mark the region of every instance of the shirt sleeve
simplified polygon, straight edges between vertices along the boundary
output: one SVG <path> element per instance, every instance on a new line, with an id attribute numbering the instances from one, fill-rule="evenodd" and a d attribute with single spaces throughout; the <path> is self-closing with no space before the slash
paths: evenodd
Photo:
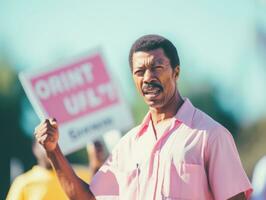
<path id="1" fill-rule="evenodd" d="M 117 169 L 117 150 L 115 149 L 110 155 L 107 160 L 94 176 L 90 185 L 90 189 L 94 195 L 97 200 L 110 199 L 110 200 L 117 199 L 119 195 L 118 173 L 119 173 Z"/>
<path id="2" fill-rule="evenodd" d="M 208 141 L 207 152 L 208 161 L 207 168 L 209 180 L 210 187 L 215 200 L 223 200 L 228 199 L 244 191 L 247 199 L 249 199 L 252 191 L 251 185 L 245 172 L 242 166 L 238 153 L 237 149 L 232 136 L 224 127 L 219 127 L 214 129 L 210 134 Z"/>
<path id="3" fill-rule="evenodd" d="M 252 200 L 262 200 L 266 198 L 266 156 L 264 156 L 256 165 L 253 173 L 252 184 L 254 188 L 254 191 L 252 196 Z"/>

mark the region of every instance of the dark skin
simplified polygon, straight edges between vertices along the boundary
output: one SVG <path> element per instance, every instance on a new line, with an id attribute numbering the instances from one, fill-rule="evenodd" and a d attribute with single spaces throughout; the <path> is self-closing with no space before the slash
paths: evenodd
<path id="1" fill-rule="evenodd" d="M 241 193 L 240 193 L 229 199 L 230 200 L 246 200 L 246 198 L 244 192 L 243 192 Z"/>
<path id="2" fill-rule="evenodd" d="M 153 122 L 155 124 L 159 123 L 159 122 L 175 116 L 177 111 L 183 103 L 183 101 L 177 88 L 176 81 L 178 80 L 180 69 L 178 65 L 174 69 L 171 67 L 169 59 L 165 55 L 163 49 L 156 49 L 148 52 L 137 52 L 133 54 L 132 64 L 132 69 L 133 77 L 136 87 L 141 95 L 143 96 L 145 102 L 149 105 L 149 109 L 151 113 Z M 152 89 L 147 92 L 143 86 L 146 83 L 150 83 L 153 82 L 158 83 L 158 86 L 162 86 L 162 90 L 157 90 Z M 231 200 L 245 200 L 245 194 L 242 192 L 229 199 Z"/>
<path id="3" fill-rule="evenodd" d="M 132 70 L 134 82 L 136 87 L 139 92 L 143 97 L 148 106 L 152 116 L 153 121 L 154 125 L 166 119 L 171 118 L 175 115 L 179 107 L 182 105 L 183 101 L 177 89 L 176 82 L 178 78 L 179 74 L 179 66 L 172 70 L 169 59 L 164 55 L 163 49 L 158 49 L 153 51 L 145 52 L 137 52 L 133 54 L 132 65 Z M 155 84 L 156 87 L 144 87 L 149 84 Z"/>
<path id="4" fill-rule="evenodd" d="M 178 80 L 180 69 L 178 65 L 173 69 L 170 64 L 169 60 L 165 55 L 162 49 L 159 48 L 148 52 L 134 52 L 132 60 L 132 75 L 137 89 L 143 97 L 145 102 L 149 107 L 151 114 L 153 123 L 156 124 L 173 117 L 182 104 L 183 100 L 180 95 L 176 83 L 177 79 Z M 52 119 L 47 119 L 38 126 L 35 130 L 36 139 L 44 148 L 56 172 L 61 184 L 69 199 L 75 199 L 94 200 L 95 198 L 89 188 L 89 185 L 84 182 L 80 179 L 76 175 L 66 159 L 63 155 L 58 144 L 59 133 L 56 121 Z M 246 198 L 243 192 L 229 199 L 232 200 L 245 200 Z"/>
<path id="5" fill-rule="evenodd" d="M 58 129 L 58 125 L 54 119 L 47 119 L 40 123 L 35 129 L 35 136 L 37 141 L 43 146 L 52 165 L 56 173 L 62 187 L 67 195 L 69 199 L 74 200 L 78 199 L 91 200 L 96 200 L 89 188 L 89 185 L 82 180 L 77 176 L 65 157 L 62 153 L 58 144 L 59 134 Z"/>

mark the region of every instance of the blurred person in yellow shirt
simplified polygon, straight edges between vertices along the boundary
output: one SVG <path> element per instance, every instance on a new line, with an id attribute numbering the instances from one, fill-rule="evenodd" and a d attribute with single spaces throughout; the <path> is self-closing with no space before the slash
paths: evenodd
<path id="1" fill-rule="evenodd" d="M 22 174 L 15 178 L 9 190 L 6 200 L 68 200 L 67 196 L 62 189 L 54 171 L 48 159 L 44 150 L 36 141 L 33 145 L 33 152 L 36 157 L 38 165 L 36 165 L 30 170 Z M 106 157 L 102 142 L 96 141 L 87 146 L 88 159 L 90 160 L 89 170 L 86 166 L 76 165 L 73 166 L 75 171 L 80 178 L 87 182 L 90 182 L 92 177 L 97 171 L 103 163 Z"/>

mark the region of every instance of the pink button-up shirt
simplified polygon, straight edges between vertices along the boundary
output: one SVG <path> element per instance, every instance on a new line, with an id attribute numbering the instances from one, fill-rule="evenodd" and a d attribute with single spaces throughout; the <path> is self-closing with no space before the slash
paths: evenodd
<path id="1" fill-rule="evenodd" d="M 93 178 L 90 188 L 97 199 L 143 200 L 180 199 L 186 200 L 190 199 L 195 200 L 224 200 L 244 191 L 248 199 L 252 191 L 250 183 L 243 169 L 235 144 L 231 135 L 225 128 L 198 109 L 194 107 L 187 98 L 184 103 L 175 116 L 168 127 L 165 127 L 164 133 L 156 140 L 149 112 L 144 119 L 142 124 L 134 128 L 125 135 L 113 151 L 108 159 Z"/>

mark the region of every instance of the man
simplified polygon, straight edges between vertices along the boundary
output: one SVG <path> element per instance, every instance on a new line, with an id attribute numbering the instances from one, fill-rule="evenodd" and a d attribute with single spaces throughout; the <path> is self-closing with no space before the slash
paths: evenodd
<path id="1" fill-rule="evenodd" d="M 70 199 L 121 199 L 125 200 L 132 199 L 140 200 L 179 199 L 208 200 L 215 199 L 219 200 L 230 199 L 248 199 L 252 191 L 251 186 L 241 164 L 232 136 L 226 129 L 202 112 L 194 107 L 187 98 L 183 99 L 179 93 L 176 82 L 180 72 L 178 55 L 175 47 L 170 41 L 161 36 L 155 35 L 147 35 L 138 39 L 131 48 L 129 59 L 133 78 L 137 89 L 150 109 L 148 113 L 141 124 L 130 131 L 122 138 L 105 163 L 95 175 L 90 186 L 78 179 L 62 154 L 58 145 L 58 128 L 55 120 L 49 119 L 39 125 L 35 132 L 37 140 L 44 146 L 63 186 Z"/>

